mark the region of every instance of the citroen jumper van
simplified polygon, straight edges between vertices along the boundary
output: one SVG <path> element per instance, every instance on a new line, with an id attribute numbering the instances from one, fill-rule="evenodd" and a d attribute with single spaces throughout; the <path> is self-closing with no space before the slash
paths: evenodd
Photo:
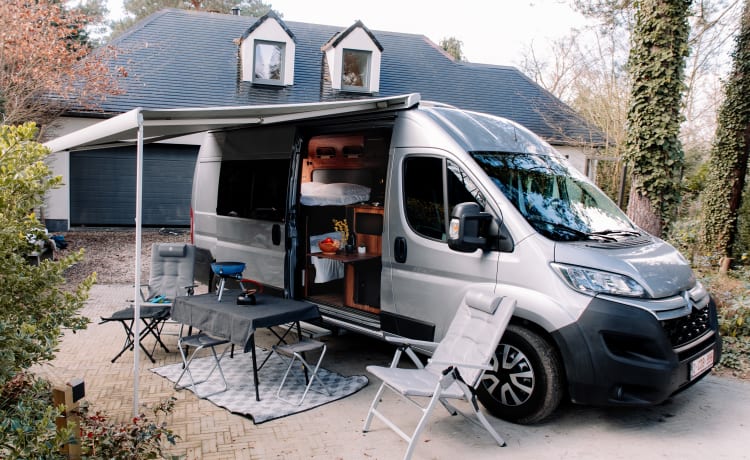
<path id="1" fill-rule="evenodd" d="M 198 156 L 193 185 L 191 230 L 193 241 L 210 259 L 246 262 L 244 275 L 284 295 L 318 304 L 325 326 L 380 337 L 383 331 L 420 339 L 440 341 L 463 295 L 471 289 L 488 289 L 517 299 L 516 312 L 497 350 L 492 371 L 486 372 L 479 398 L 489 411 L 501 418 L 520 423 L 535 423 L 550 415 L 564 397 L 582 405 L 656 405 L 705 376 L 719 360 L 721 347 L 715 306 L 708 292 L 695 278 L 687 261 L 670 245 L 635 226 L 618 207 L 549 145 L 520 125 L 502 118 L 441 105 L 416 101 L 400 108 L 332 115 L 310 111 L 287 122 L 209 132 Z"/>

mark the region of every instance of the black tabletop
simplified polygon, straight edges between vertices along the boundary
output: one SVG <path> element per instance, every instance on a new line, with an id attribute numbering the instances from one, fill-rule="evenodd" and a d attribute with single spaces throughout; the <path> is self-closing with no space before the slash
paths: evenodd
<path id="1" fill-rule="evenodd" d="M 250 351 L 252 335 L 256 329 L 284 324 L 291 322 L 312 320 L 320 317 L 317 306 L 311 303 L 256 293 L 256 305 L 237 305 L 236 301 L 239 291 L 224 291 L 221 303 L 215 293 L 190 296 L 182 296 L 175 299 L 171 314 L 173 320 L 191 326 L 211 335 L 228 339 L 232 343 L 243 346 L 245 352 Z"/>

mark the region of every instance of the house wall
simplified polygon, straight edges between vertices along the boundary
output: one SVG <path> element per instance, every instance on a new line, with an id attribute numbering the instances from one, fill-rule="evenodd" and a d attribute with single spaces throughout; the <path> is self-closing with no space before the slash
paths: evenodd
<path id="1" fill-rule="evenodd" d="M 589 149 L 579 147 L 561 146 L 552 146 L 560 153 L 566 157 L 573 167 L 593 181 L 595 181 L 596 175 L 596 161 L 592 159 L 590 153 L 594 153 Z"/>

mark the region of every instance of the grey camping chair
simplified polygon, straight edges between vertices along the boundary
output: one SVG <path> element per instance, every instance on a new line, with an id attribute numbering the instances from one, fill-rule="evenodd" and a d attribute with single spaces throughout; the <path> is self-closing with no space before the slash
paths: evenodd
<path id="1" fill-rule="evenodd" d="M 505 445 L 504 440 L 494 429 L 479 409 L 475 391 L 485 370 L 491 369 L 490 363 L 515 308 L 515 299 L 472 291 L 465 295 L 445 336 L 440 343 L 414 340 L 386 335 L 386 340 L 399 346 L 389 367 L 367 366 L 367 370 L 383 381 L 372 403 L 365 422 L 363 431 L 368 432 L 374 415 L 409 443 L 404 459 L 410 458 L 416 446 L 416 442 L 432 411 L 439 401 L 453 416 L 461 413 L 447 400 L 451 399 L 468 401 L 471 408 L 481 424 L 501 447 Z M 386 387 L 416 405 L 423 413 L 412 435 L 408 435 L 378 409 Z M 435 351 L 425 367 L 411 347 Z M 397 368 L 403 352 L 411 358 L 417 368 Z M 430 398 L 424 406 L 415 398 Z"/>
<path id="2" fill-rule="evenodd" d="M 151 361 L 155 362 L 153 355 L 157 345 L 161 346 L 165 351 L 170 352 L 160 337 L 164 326 L 169 320 L 172 302 L 175 297 L 194 294 L 194 270 L 195 250 L 194 246 L 184 243 L 153 243 L 151 250 L 151 267 L 148 283 L 141 286 L 141 293 L 142 301 L 140 311 L 140 318 L 144 327 L 140 332 L 139 344 Z M 135 344 L 134 319 L 135 310 L 132 305 L 114 313 L 110 316 L 101 318 L 101 323 L 113 321 L 119 322 L 125 330 L 126 338 L 122 349 L 110 362 L 115 362 L 125 351 L 132 350 Z M 150 335 L 157 341 L 151 351 L 145 348 L 141 340 Z"/>

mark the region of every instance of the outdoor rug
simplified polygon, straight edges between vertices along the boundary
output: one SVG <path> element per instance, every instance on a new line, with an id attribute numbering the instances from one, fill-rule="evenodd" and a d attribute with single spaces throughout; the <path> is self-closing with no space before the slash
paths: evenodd
<path id="1" fill-rule="evenodd" d="M 259 387 L 261 401 L 256 401 L 253 378 L 251 353 L 236 353 L 232 359 L 228 352 L 220 363 L 228 384 L 228 390 L 208 397 L 207 400 L 234 413 L 249 417 L 257 424 L 305 411 L 354 394 L 368 384 L 368 378 L 362 374 L 348 377 L 320 368 L 317 375 L 327 384 L 331 397 L 320 387 L 319 382 L 315 381 L 302 404 L 298 406 L 276 398 L 276 392 L 279 384 L 288 365 L 288 361 L 273 353 L 259 372 Z M 282 398 L 292 401 L 298 401 L 305 389 L 304 374 L 296 361 L 281 393 Z M 196 381 L 202 380 L 210 370 L 214 362 L 212 357 L 195 358 L 190 367 Z M 177 379 L 182 371 L 182 362 L 151 369 L 151 371 L 173 382 Z M 210 393 L 222 387 L 219 371 L 217 369 L 208 381 L 197 386 L 202 395 Z M 256 348 L 258 366 L 262 363 L 270 351 L 260 348 Z M 190 380 L 186 374 L 179 384 L 189 384 Z M 182 391 L 192 391 L 189 386 Z"/>

